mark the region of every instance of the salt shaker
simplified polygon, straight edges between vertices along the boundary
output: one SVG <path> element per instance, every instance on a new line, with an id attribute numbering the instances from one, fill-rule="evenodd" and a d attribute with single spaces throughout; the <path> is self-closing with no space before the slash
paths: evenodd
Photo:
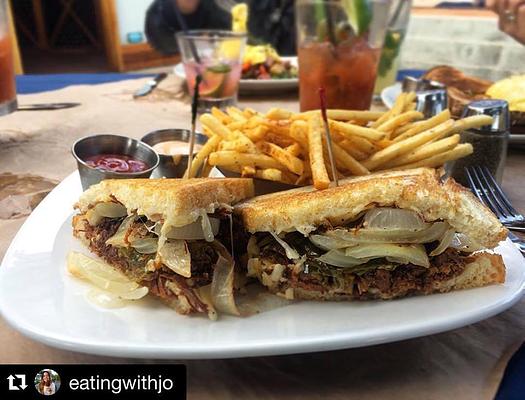
<path id="1" fill-rule="evenodd" d="M 433 90 L 429 90 L 416 92 L 416 110 L 422 112 L 425 119 L 430 118 L 440 113 L 448 108 L 448 98 L 447 93 L 445 89 L 437 89 Z"/>
<path id="2" fill-rule="evenodd" d="M 495 100 L 492 99 L 476 101 L 471 103 L 463 110 L 463 117 L 478 115 L 489 115 L 493 117 L 493 124 L 478 128 L 465 130 L 461 134 L 461 143 L 471 143 L 473 147 L 473 154 L 458 160 L 453 163 L 450 170 L 450 175 L 457 181 L 464 185 L 468 185 L 465 170 L 467 166 L 486 166 L 498 183 L 501 183 L 507 153 L 507 149 L 510 133 L 509 110 L 508 103 L 503 100 Z"/>

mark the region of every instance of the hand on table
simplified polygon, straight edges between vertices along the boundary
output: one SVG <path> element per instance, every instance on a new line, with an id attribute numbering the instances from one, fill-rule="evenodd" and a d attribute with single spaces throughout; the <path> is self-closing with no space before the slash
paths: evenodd
<path id="1" fill-rule="evenodd" d="M 499 14 L 499 26 L 500 30 L 506 33 L 521 43 L 525 45 L 525 0 L 487 0 L 487 7 L 495 12 Z"/>

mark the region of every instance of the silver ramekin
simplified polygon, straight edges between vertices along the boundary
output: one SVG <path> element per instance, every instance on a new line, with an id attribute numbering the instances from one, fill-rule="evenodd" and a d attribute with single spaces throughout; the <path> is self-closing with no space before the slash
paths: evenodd
<path id="1" fill-rule="evenodd" d="M 122 136 L 109 134 L 101 134 L 97 135 L 93 135 L 82 138 L 75 142 L 72 147 L 72 153 L 77 162 L 80 177 L 83 190 L 105 179 L 149 178 L 152 173 L 159 164 L 159 155 L 148 145 L 138 140 Z M 110 154 L 125 155 L 144 162 L 150 167 L 147 170 L 139 172 L 112 172 L 94 168 L 86 164 L 85 160 L 89 157 L 102 154 Z"/>

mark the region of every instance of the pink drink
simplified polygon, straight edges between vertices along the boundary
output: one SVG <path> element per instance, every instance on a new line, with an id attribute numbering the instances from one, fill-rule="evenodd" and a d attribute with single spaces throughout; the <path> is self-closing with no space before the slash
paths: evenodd
<path id="1" fill-rule="evenodd" d="M 235 97 L 237 92 L 241 73 L 241 63 L 226 63 L 208 62 L 204 61 L 200 64 L 194 62 L 184 63 L 188 86 L 190 95 L 193 96 L 194 87 L 197 74 L 202 75 L 202 81 L 199 88 L 199 94 L 201 99 L 216 100 L 226 100 Z"/>

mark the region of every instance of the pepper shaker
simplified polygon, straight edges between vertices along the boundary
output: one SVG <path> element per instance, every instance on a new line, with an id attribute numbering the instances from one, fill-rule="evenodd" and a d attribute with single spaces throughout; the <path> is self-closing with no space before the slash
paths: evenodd
<path id="1" fill-rule="evenodd" d="M 456 161 L 451 165 L 450 174 L 454 179 L 464 185 L 468 185 L 468 181 L 466 177 L 465 170 L 466 166 L 486 166 L 499 184 L 501 183 L 504 168 L 507 154 L 507 149 L 510 133 L 509 110 L 508 103 L 503 100 L 494 100 L 493 99 L 476 101 L 471 103 L 464 109 L 462 117 L 478 115 L 489 115 L 493 117 L 493 124 L 479 128 L 466 130 L 461 133 L 461 143 L 471 143 L 473 147 L 473 154 Z"/>

